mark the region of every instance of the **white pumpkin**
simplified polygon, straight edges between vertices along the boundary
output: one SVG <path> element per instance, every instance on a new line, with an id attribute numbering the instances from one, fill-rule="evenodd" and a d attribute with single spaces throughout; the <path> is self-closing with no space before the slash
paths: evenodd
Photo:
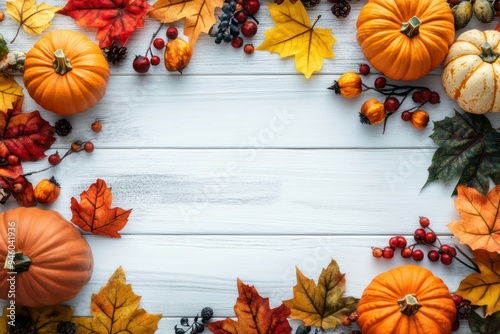
<path id="1" fill-rule="evenodd" d="M 459 106 L 466 111 L 471 113 L 480 114 L 492 111 L 496 112 L 500 111 L 500 32 L 494 30 L 480 31 L 476 29 L 463 32 L 451 46 L 446 57 L 443 65 L 442 82 L 444 89 L 449 97 L 456 100 Z"/>

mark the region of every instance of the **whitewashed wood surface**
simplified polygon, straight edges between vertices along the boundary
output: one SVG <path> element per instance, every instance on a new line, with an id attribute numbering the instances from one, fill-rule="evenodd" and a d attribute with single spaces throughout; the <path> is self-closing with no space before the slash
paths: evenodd
<path id="1" fill-rule="evenodd" d="M 34 182 L 54 174 L 62 185 L 61 196 L 53 205 L 40 207 L 57 210 L 70 219 L 70 197 L 76 197 L 99 177 L 112 186 L 114 205 L 133 210 L 120 240 L 86 235 L 95 256 L 95 269 L 91 281 L 74 300 L 69 301 L 77 315 L 90 316 L 89 298 L 103 285 L 118 266 L 123 266 L 136 293 L 142 296 L 141 306 L 151 313 L 163 313 L 158 333 L 172 333 L 181 316 L 193 316 L 205 306 L 212 306 L 218 319 L 234 316 L 233 306 L 237 297 L 236 278 L 252 285 L 275 306 L 292 297 L 296 266 L 314 280 L 333 257 L 347 277 L 346 294 L 360 297 L 364 288 L 376 274 L 407 262 L 397 257 L 391 260 L 378 260 L 371 257 L 371 246 L 385 246 L 390 236 L 400 234 L 411 237 L 421 215 L 428 216 L 444 242 L 455 243 L 445 225 L 458 218 L 451 195 L 454 186 L 434 182 L 422 190 L 435 146 L 430 138 L 432 123 L 426 131 L 416 130 L 396 116 L 389 120 L 385 135 L 380 126 L 361 125 L 358 120 L 359 106 L 369 97 L 382 97 L 368 92 L 353 100 L 342 99 L 326 88 L 345 71 L 354 71 L 365 61 L 355 38 L 355 21 L 364 1 L 351 0 L 352 11 L 346 19 L 335 18 L 330 12 L 331 3 L 324 1 L 308 11 L 312 20 L 321 14 L 317 27 L 331 28 L 337 41 L 333 48 L 336 58 L 325 60 L 323 70 L 308 80 L 296 72 L 293 60 L 258 51 L 249 56 L 227 44 L 216 45 L 208 35 L 202 35 L 195 47 L 192 61 L 183 74 L 167 73 L 161 64 L 144 75 L 135 74 L 131 65 L 134 54 L 145 54 L 152 34 L 160 24 L 148 18 L 144 28 L 136 31 L 127 44 L 129 54 L 126 60 L 111 68 L 112 73 L 105 98 L 89 111 L 69 118 L 74 129 L 68 137 L 59 137 L 48 154 L 65 151 L 73 140 L 92 140 L 97 148 L 92 154 L 73 154 L 52 170 L 29 177 Z M 453 115 L 458 106 L 442 92 L 439 68 L 411 85 L 428 86 L 441 94 L 442 103 L 427 108 L 434 122 Z M 419 263 L 442 278 L 452 291 L 470 271 L 455 262 L 449 268 L 426 260 Z M 77 26 L 68 16 L 56 15 L 51 29 L 72 29 L 83 33 L 94 40 L 96 30 Z M 263 32 L 273 25 L 264 2 L 257 16 L 260 22 L 258 35 L 249 40 L 256 46 L 263 41 Z M 11 50 L 28 51 L 39 37 L 21 32 Z M 9 17 L 0 23 L 0 32 L 10 41 L 18 27 Z M 24 111 L 40 109 L 43 117 L 53 123 L 61 117 L 41 109 L 27 96 Z M 24 165 L 27 172 L 44 168 L 49 164 L 45 160 Z M 89 129 L 95 119 L 103 120 L 103 131 L 97 135 Z M 474 18 L 467 28 L 494 29 L 496 20 L 489 25 L 479 24 Z M 500 125 L 499 115 L 487 115 L 496 126 Z M 376 78 L 376 72 L 363 80 L 369 85 Z M 51 0 L 45 2 L 64 7 L 65 1 Z M 467 323 L 456 333 L 469 333 Z M 2 210 L 17 206 L 12 200 Z M 182 33 L 182 21 L 176 25 Z M 339 327 L 337 333 L 349 330 Z M 300 322 L 290 321 L 295 328 Z M 6 9 L 3 1 L 0 10 Z"/>

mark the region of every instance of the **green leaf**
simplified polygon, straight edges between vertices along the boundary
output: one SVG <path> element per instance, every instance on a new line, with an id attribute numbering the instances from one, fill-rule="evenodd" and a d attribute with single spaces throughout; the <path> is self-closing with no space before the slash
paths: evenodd
<path id="1" fill-rule="evenodd" d="M 447 185 L 453 178 L 460 177 L 457 185 L 462 184 L 476 189 L 483 194 L 488 194 L 491 178 L 495 184 L 500 184 L 500 133 L 493 128 L 488 118 L 483 115 L 479 115 L 467 113 L 460 113 L 456 111 L 455 117 L 447 117 L 443 120 L 434 123 L 434 133 L 430 136 L 439 147 L 433 157 L 431 165 L 428 169 L 429 175 L 424 187 L 431 182 L 440 180 Z M 457 191 L 456 186 L 453 193 L 455 195 Z"/>
<path id="2" fill-rule="evenodd" d="M 468 317 L 469 326 L 472 332 L 476 333 L 487 334 L 496 334 L 500 333 L 500 311 L 496 312 L 489 316 L 486 316 L 486 318 L 482 318 L 477 312 L 472 310 Z"/>

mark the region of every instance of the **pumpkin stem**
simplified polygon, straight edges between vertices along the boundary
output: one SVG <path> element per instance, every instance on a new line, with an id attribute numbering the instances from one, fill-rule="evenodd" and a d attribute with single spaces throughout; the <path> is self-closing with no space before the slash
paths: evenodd
<path id="1" fill-rule="evenodd" d="M 50 176 L 52 177 L 48 180 L 55 185 L 60 188 L 60 185 L 57 181 L 54 176 Z"/>
<path id="2" fill-rule="evenodd" d="M 482 60 L 486 62 L 491 63 L 495 62 L 499 56 L 499 53 L 494 50 L 489 43 L 485 41 L 481 46 L 481 48 L 482 52 L 478 55 L 482 58 Z"/>
<path id="3" fill-rule="evenodd" d="M 408 37 L 411 38 L 415 36 L 419 33 L 419 27 L 421 23 L 421 21 L 415 16 L 411 17 L 408 22 L 403 22 L 401 27 L 400 32 L 404 34 Z"/>
<path id="4" fill-rule="evenodd" d="M 419 302 L 415 294 L 407 294 L 407 295 L 397 301 L 400 307 L 400 311 L 404 314 L 409 316 L 413 315 L 417 313 L 419 308 L 423 306 L 419 303 Z"/>
<path id="5" fill-rule="evenodd" d="M 31 264 L 31 259 L 27 256 L 24 254 L 20 252 L 16 252 L 14 256 L 12 256 L 8 254 L 4 264 L 4 269 L 7 269 L 11 271 L 15 271 L 17 273 L 23 272 L 28 270 Z"/>
<path id="6" fill-rule="evenodd" d="M 63 75 L 68 72 L 72 70 L 72 67 L 71 62 L 69 59 L 64 53 L 62 49 L 57 49 L 54 53 L 55 58 L 53 62 L 54 68 L 56 73 Z"/>

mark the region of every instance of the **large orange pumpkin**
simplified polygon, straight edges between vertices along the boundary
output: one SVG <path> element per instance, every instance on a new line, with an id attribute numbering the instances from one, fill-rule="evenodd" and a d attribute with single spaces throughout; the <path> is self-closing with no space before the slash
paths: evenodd
<path id="1" fill-rule="evenodd" d="M 364 291 L 358 306 L 358 322 L 363 334 L 401 334 L 451 334 L 451 327 L 456 315 L 456 308 L 447 287 L 441 279 L 433 275 L 431 271 L 415 265 L 404 265 L 383 273 L 374 278 Z"/>
<path id="2" fill-rule="evenodd" d="M 423 77 L 430 71 L 438 67 L 445 57 L 449 47 L 453 42 L 455 34 L 453 14 L 447 2 L 442 0 L 369 0 L 367 4 L 362 8 L 357 20 L 357 39 L 365 57 L 372 65 L 376 69 L 388 77 L 395 80 L 413 80 Z"/>
<path id="3" fill-rule="evenodd" d="M 58 212 L 30 207 L 32 208 L 17 208 L 0 213 L 0 264 L 0 298 L 14 301 L 16 305 L 35 307 L 55 305 L 73 298 L 78 294 L 83 286 L 90 280 L 93 267 L 93 259 L 90 247 L 77 229 L 69 222 L 64 219 Z"/>
<path id="4" fill-rule="evenodd" d="M 105 93 L 109 76 L 109 66 L 100 48 L 83 34 L 68 30 L 57 30 L 49 33 L 37 41 L 33 47 L 26 55 L 24 75 L 24 84 L 30 96 L 42 107 L 57 114 L 66 116 L 85 111 L 102 99 Z"/>

